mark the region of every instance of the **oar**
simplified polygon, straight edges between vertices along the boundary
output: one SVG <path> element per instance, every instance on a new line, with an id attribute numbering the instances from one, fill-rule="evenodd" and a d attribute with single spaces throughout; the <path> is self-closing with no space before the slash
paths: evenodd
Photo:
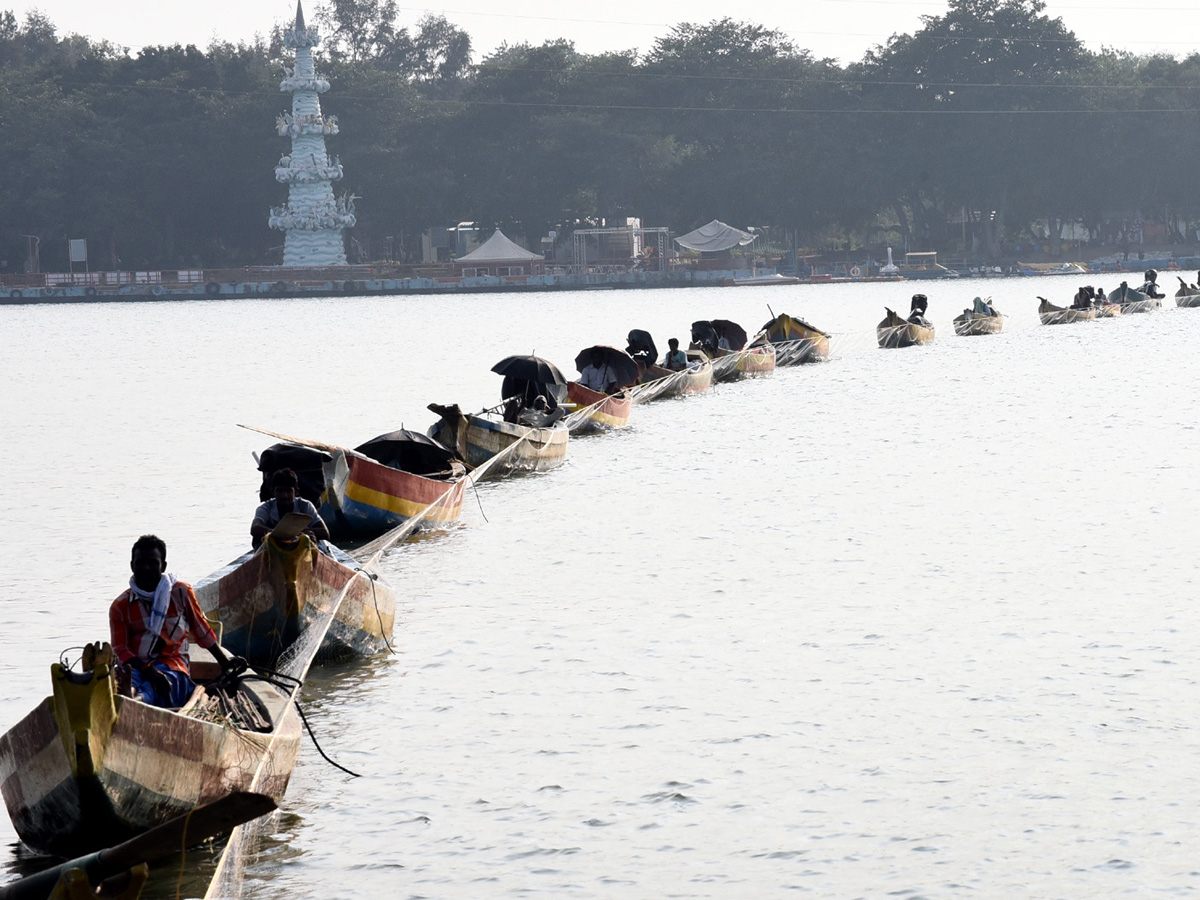
<path id="1" fill-rule="evenodd" d="M 240 427 L 298 445 L 304 446 L 329 452 L 333 452 L 346 449 L 337 446 L 295 437 L 248 425 L 240 424 L 236 427 Z"/>
<path id="2" fill-rule="evenodd" d="M 72 860 L 17 881 L 0 886 L 0 900 L 46 900 L 64 871 L 71 869 L 82 869 L 93 886 L 120 874 L 141 863 L 152 861 L 231 830 L 235 827 L 277 809 L 273 798 L 257 793 L 235 792 L 149 830 L 115 847 Z"/>

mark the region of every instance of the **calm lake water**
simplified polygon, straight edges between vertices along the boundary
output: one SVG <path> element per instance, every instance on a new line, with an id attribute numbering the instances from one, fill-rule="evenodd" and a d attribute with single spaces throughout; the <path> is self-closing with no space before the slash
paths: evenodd
<path id="1" fill-rule="evenodd" d="M 171 571 L 194 582 L 245 548 L 259 480 L 251 454 L 272 442 L 238 423 L 352 446 L 398 426 L 426 429 L 431 401 L 478 409 L 498 401 L 500 379 L 488 369 L 505 354 L 536 351 L 568 370 L 577 351 L 595 342 L 622 345 L 630 327 L 685 339 L 694 318 L 731 318 L 754 330 L 774 307 L 837 333 L 830 362 L 637 408 L 626 433 L 572 440 L 566 466 L 548 474 L 481 485 L 458 526 L 393 551 L 384 570 L 402 596 L 394 656 L 314 670 L 303 697 L 325 752 L 364 777 L 344 776 L 305 745 L 273 837 L 248 865 L 244 897 L 836 898 L 1193 896 L 1200 888 L 1198 623 L 1196 571 L 1200 310 L 1177 310 L 1056 328 L 1038 325 L 1035 295 L 1068 304 L 1075 280 L 1044 279 L 513 295 L 0 307 L 0 409 L 9 500 L 0 575 L 0 729 L 10 728 L 49 691 L 48 667 L 66 649 L 107 635 L 107 605 L 126 584 L 130 543 L 146 530 L 166 538 Z M 913 291 L 927 292 L 938 341 L 929 347 L 879 351 L 873 336 L 885 304 L 906 311 Z M 1001 336 L 956 338 L 949 320 L 980 293 L 1009 316 Z M 184 862 L 182 896 L 204 892 L 205 852 Z M 150 898 L 175 897 L 179 867 L 159 874 Z M 7 871 L 15 870 L 16 838 L 6 817 L 0 826 Z"/>

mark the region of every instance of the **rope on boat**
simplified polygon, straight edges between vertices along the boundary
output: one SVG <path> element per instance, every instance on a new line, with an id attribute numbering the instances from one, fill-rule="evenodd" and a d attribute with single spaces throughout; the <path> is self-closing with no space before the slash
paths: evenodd
<path id="1" fill-rule="evenodd" d="M 258 670 L 258 674 L 245 676 L 246 679 L 254 679 L 261 680 L 284 691 L 295 689 L 297 693 L 302 684 L 301 680 L 277 671 L 263 668 Z M 327 755 L 321 747 L 309 722 L 297 699 L 293 698 L 292 703 L 317 751 L 324 759 L 336 768 L 354 777 L 361 777 L 359 773 L 354 772 L 336 762 Z"/>

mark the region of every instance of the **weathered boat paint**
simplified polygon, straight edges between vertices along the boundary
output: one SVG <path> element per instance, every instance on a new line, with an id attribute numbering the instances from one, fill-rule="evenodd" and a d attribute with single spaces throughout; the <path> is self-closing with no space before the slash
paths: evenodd
<path id="1" fill-rule="evenodd" d="M 776 366 L 794 366 L 827 359 L 830 351 L 829 335 L 806 322 L 786 314 L 780 314 L 765 325 L 763 331 L 766 339 L 776 349 Z"/>
<path id="2" fill-rule="evenodd" d="M 433 526 L 452 524 L 460 518 L 466 483 L 462 476 L 446 479 L 432 478 L 386 466 L 359 453 L 339 449 L 333 452 L 333 460 L 325 465 L 326 485 L 319 511 L 330 529 L 332 537 L 360 539 L 373 538 L 434 506 L 423 520 Z"/>
<path id="3" fill-rule="evenodd" d="M 631 393 L 627 389 L 611 395 L 589 389 L 577 382 L 569 382 L 567 400 L 586 412 L 575 421 L 575 415 L 568 416 L 568 429 L 573 434 L 585 434 L 612 430 L 627 427 L 633 403 Z"/>
<path id="4" fill-rule="evenodd" d="M 955 333 L 960 336 L 969 336 L 999 334 L 1003 328 L 1003 318 L 1000 314 L 989 316 L 964 312 L 953 319 Z"/>
<path id="5" fill-rule="evenodd" d="M 899 348 L 932 343 L 935 338 L 935 329 L 932 325 L 924 326 L 905 320 L 888 307 L 885 318 L 877 325 L 877 338 L 880 348 Z"/>
<path id="6" fill-rule="evenodd" d="M 240 557 L 193 586 L 200 606 L 207 617 L 221 628 L 221 645 L 256 665 L 271 666 L 344 590 L 345 594 L 316 656 L 322 659 L 339 659 L 370 655 L 382 650 L 390 643 L 394 628 L 396 597 L 394 590 L 378 577 L 358 567 L 354 560 L 343 553 L 336 559 L 322 552 L 304 535 L 292 549 L 279 546 L 270 536 L 258 548 Z"/>

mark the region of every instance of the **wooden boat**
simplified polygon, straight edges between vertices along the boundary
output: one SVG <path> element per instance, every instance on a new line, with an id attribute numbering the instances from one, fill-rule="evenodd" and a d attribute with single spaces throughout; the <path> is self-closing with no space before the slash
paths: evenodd
<path id="1" fill-rule="evenodd" d="M 713 379 L 718 382 L 732 382 L 748 378 L 769 376 L 774 370 L 776 365 L 775 350 L 772 345 L 767 344 L 738 350 L 718 350 L 716 357 L 712 360 Z"/>
<path id="2" fill-rule="evenodd" d="M 804 321 L 785 314 L 780 314 L 764 325 L 763 330 L 765 338 L 776 349 L 776 366 L 794 366 L 812 362 L 817 362 L 828 358 L 830 348 L 829 335 Z"/>
<path id="3" fill-rule="evenodd" d="M 1122 313 L 1122 306 L 1118 303 L 1113 303 L 1105 301 L 1094 302 L 1094 307 L 1096 311 L 1096 318 L 1108 318 L 1120 316 Z"/>
<path id="4" fill-rule="evenodd" d="M 112 847 L 56 865 L 20 879 L 0 884 L 0 900 L 96 900 L 101 897 L 117 900 L 137 900 L 149 876 L 149 863 L 178 853 L 181 847 L 194 846 L 230 832 L 238 826 L 275 810 L 278 806 L 273 799 L 260 794 L 236 791 Z"/>
<path id="5" fill-rule="evenodd" d="M 1180 282 L 1180 286 L 1175 295 L 1176 303 L 1178 307 L 1200 307 L 1200 288 L 1188 285 L 1183 278 L 1177 276 Z"/>
<path id="6" fill-rule="evenodd" d="M 568 382 L 567 402 L 576 408 L 569 412 L 566 418 L 569 432 L 573 434 L 587 434 L 623 428 L 628 424 L 633 402 L 630 392 L 626 390 L 610 395 L 590 389 L 576 382 Z"/>
<path id="7" fill-rule="evenodd" d="M 220 670 L 209 653 L 192 647 L 192 675 L 201 686 L 183 708 L 171 711 L 116 694 L 112 649 L 105 644 L 91 669 L 77 675 L 59 662 L 51 666 L 53 693 L 0 738 L 0 790 L 20 840 L 36 850 L 69 857 L 107 847 L 235 791 L 252 789 L 277 801 L 285 791 L 299 749 L 300 725 L 289 695 L 263 680 L 241 680 L 232 692 L 237 706 L 232 716 L 222 705 L 224 696 L 212 681 Z"/>
<path id="8" fill-rule="evenodd" d="M 935 328 L 931 325 L 926 326 L 910 322 L 889 308 L 886 308 L 886 316 L 877 326 L 877 340 L 881 348 L 898 348 L 931 343 L 935 340 Z"/>
<path id="9" fill-rule="evenodd" d="M 1128 287 L 1127 282 L 1122 282 L 1120 286 L 1112 291 L 1108 296 L 1109 303 L 1119 303 L 1123 314 L 1144 313 L 1161 309 L 1162 304 L 1160 298 L 1152 297 L 1138 290 Z"/>
<path id="10" fill-rule="evenodd" d="M 270 499 L 270 478 L 280 468 L 292 468 L 301 480 L 300 495 L 315 503 L 334 541 L 369 540 L 420 514 L 426 524 L 436 527 L 449 524 L 459 519 L 466 486 L 466 471 L 449 447 L 438 446 L 426 436 L 402 430 L 379 436 L 353 450 L 256 429 L 286 442 L 268 447 L 258 458 L 263 477 L 260 499 Z"/>
<path id="11" fill-rule="evenodd" d="M 457 405 L 446 407 L 431 403 L 428 407 L 442 418 L 430 428 L 430 434 L 444 444 L 455 449 L 461 459 L 471 468 L 481 466 L 500 453 L 509 451 L 502 463 L 492 468 L 491 474 L 498 475 L 515 472 L 543 471 L 560 466 L 565 460 L 569 435 L 566 423 L 562 419 L 546 427 L 507 422 L 494 413 L 463 414 Z"/>
<path id="12" fill-rule="evenodd" d="M 383 580 L 361 568 L 353 558 L 332 546 L 333 557 L 322 551 L 305 535 L 289 548 L 269 534 L 257 550 L 250 551 L 193 585 L 200 607 L 210 621 L 220 626 L 221 645 L 257 666 L 274 667 L 281 653 L 291 646 L 304 631 L 327 613 L 339 596 L 341 601 L 316 656 L 322 659 L 343 659 L 374 654 L 389 646 L 395 625 L 396 592 Z"/>
<path id="13" fill-rule="evenodd" d="M 706 355 L 698 351 L 688 351 L 689 367 L 683 370 L 675 371 L 656 365 L 644 366 L 639 384 L 630 390 L 634 405 L 670 397 L 680 397 L 709 390 L 713 380 L 713 368 L 711 362 Z"/>
<path id="14" fill-rule="evenodd" d="M 1040 304 L 1038 310 L 1042 325 L 1049 325 L 1068 324 L 1078 322 L 1095 320 L 1098 311 L 1094 308 L 1063 308 L 1051 303 L 1046 298 L 1039 298 Z"/>
<path id="15" fill-rule="evenodd" d="M 1003 327 L 1003 316 L 999 314 L 992 316 L 982 315 L 977 313 L 966 311 L 953 319 L 955 333 L 960 336 L 988 335 L 1001 333 Z"/>

